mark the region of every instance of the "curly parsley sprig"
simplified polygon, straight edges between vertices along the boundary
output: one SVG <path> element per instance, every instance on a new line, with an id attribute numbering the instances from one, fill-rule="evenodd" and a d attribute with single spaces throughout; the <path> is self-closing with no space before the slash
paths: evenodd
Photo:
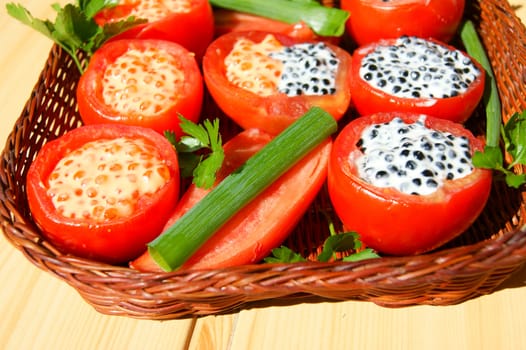
<path id="1" fill-rule="evenodd" d="M 336 260 L 336 253 L 352 252 L 352 253 L 340 259 L 340 261 L 351 262 L 380 257 L 373 249 L 369 248 L 363 249 L 363 244 L 360 239 L 359 234 L 353 231 L 347 232 L 337 233 L 332 222 L 329 219 L 329 227 L 330 235 L 324 242 L 321 253 L 317 257 L 317 262 L 327 262 L 332 260 Z M 284 263 L 305 262 L 308 260 L 298 253 L 285 246 L 281 246 L 272 250 L 270 255 L 265 258 L 263 262 L 270 263 Z"/>
<path id="2" fill-rule="evenodd" d="M 30 12 L 20 4 L 11 3 L 7 3 L 6 7 L 8 14 L 22 23 L 36 30 L 56 43 L 70 55 L 81 73 L 85 70 L 88 61 L 81 62 L 77 56 L 78 51 L 83 51 L 87 54 L 88 60 L 99 47 L 107 40 L 111 37 L 123 32 L 128 29 L 141 23 L 147 22 L 143 19 L 138 19 L 132 16 L 124 20 L 99 26 L 94 20 L 94 16 L 103 9 L 113 7 L 118 4 L 119 0 L 77 0 L 75 4 L 67 4 L 63 7 L 57 4 L 51 5 L 56 12 L 56 17 L 54 21 L 38 19 L 32 16 Z"/>
<path id="3" fill-rule="evenodd" d="M 178 140 L 174 132 L 170 131 L 165 131 L 164 135 L 170 141 L 177 151 L 178 155 L 180 171 L 183 177 L 192 177 L 192 182 L 198 187 L 208 189 L 213 185 L 216 179 L 216 173 L 220 169 L 224 159 L 224 151 L 222 145 L 222 139 L 219 130 L 219 119 L 211 121 L 207 119 L 200 125 L 193 122 L 179 115 L 181 129 L 186 134 Z M 208 152 L 204 155 L 203 151 Z"/>
<path id="4" fill-rule="evenodd" d="M 483 152 L 477 151 L 473 156 L 473 163 L 476 167 L 489 169 L 497 171 L 502 175 L 509 187 L 518 188 L 526 183 L 526 174 L 517 174 L 513 172 L 513 166 L 520 165 L 526 166 L 526 110 L 521 113 L 515 113 L 501 128 L 501 135 L 504 145 L 505 152 L 511 157 L 511 161 L 506 164 L 503 153 L 500 147 L 486 145 Z"/>

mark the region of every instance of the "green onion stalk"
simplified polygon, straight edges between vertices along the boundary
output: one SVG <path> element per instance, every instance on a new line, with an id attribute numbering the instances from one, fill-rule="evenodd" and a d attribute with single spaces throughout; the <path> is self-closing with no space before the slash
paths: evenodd
<path id="1" fill-rule="evenodd" d="M 284 22 L 291 24 L 303 21 L 317 34 L 321 36 L 342 36 L 345 30 L 345 23 L 350 15 L 347 11 L 338 8 L 326 7 L 315 1 L 273 0 L 210 0 L 211 4 L 216 7 L 247 13 Z"/>
<path id="2" fill-rule="evenodd" d="M 148 244 L 148 250 L 153 260 L 165 271 L 173 271 L 185 263 L 202 245 L 209 238 L 225 223 L 241 209 L 307 154 L 337 130 L 337 123 L 331 115 L 319 107 L 313 107 L 248 160 L 238 169 L 224 179 L 200 201 L 164 232 L 154 240 Z"/>

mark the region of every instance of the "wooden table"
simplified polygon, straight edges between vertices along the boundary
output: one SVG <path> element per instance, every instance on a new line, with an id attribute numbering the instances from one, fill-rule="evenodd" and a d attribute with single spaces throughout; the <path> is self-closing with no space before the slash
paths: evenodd
<path id="1" fill-rule="evenodd" d="M 441 307 L 421 306 L 398 309 L 384 308 L 371 303 L 358 301 L 309 303 L 290 306 L 275 306 L 241 311 L 232 314 L 181 320 L 161 321 L 139 320 L 100 314 L 84 301 L 75 290 L 51 275 L 36 268 L 2 236 L 0 245 L 0 349 L 243 349 L 517 349 L 526 349 L 526 268 L 516 273 L 494 293 L 453 306 Z M 5 11 L 6 1 L 2 0 L 0 19 L 1 50 L 0 55 L 0 95 L 1 117 L 0 139 L 3 145 L 30 92 L 45 61 L 51 45 L 48 39 L 10 18 Z M 51 0 L 20 0 L 38 18 L 52 18 Z M 517 10 L 522 19 L 526 19 L 526 0 L 511 0 L 512 4 L 523 6 Z"/>

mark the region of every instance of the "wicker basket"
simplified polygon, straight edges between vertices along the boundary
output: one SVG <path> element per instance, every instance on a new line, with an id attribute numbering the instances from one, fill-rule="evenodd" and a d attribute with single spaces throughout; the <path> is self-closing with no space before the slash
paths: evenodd
<path id="1" fill-rule="evenodd" d="M 150 319 L 169 319 L 223 313 L 256 305 L 291 304 L 309 300 L 364 300 L 388 307 L 397 307 L 419 304 L 443 305 L 454 304 L 491 292 L 526 261 L 526 229 L 522 229 L 526 218 L 526 191 L 514 190 L 496 182 L 488 204 L 481 216 L 465 234 L 437 251 L 414 257 L 387 257 L 354 263 L 322 263 L 312 262 L 280 265 L 258 264 L 217 270 L 164 273 L 141 273 L 126 267 L 113 266 L 62 254 L 43 238 L 31 219 L 25 196 L 25 175 L 29 164 L 43 144 L 81 124 L 76 110 L 75 91 L 78 74 L 72 60 L 58 48 L 54 46 L 24 110 L 14 126 L 2 154 L 0 176 L 1 222 L 5 237 L 35 265 L 63 280 L 77 290 L 100 313 Z M 465 14 L 474 21 L 491 59 L 500 91 L 505 119 L 513 113 L 526 109 L 526 30 L 505 0 L 470 1 Z M 328 233 L 324 212 L 331 210 L 326 191 L 322 192 L 285 244 L 311 258 L 315 256 Z M 484 131 L 484 114 L 481 107 L 470 123 L 475 130 Z M 210 102 L 208 113 L 217 113 Z M 516 172 L 524 172 L 524 168 L 517 168 Z"/>

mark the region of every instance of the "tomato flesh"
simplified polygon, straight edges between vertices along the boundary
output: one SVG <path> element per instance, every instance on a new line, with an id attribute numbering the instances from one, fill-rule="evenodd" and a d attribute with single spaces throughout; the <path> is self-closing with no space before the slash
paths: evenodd
<path id="1" fill-rule="evenodd" d="M 455 34 L 462 18 L 465 5 L 465 0 L 402 0 L 394 1 L 372 0 L 341 0 L 341 8 L 350 12 L 351 16 L 346 23 L 346 28 L 349 34 L 359 46 L 375 42 L 381 39 L 395 38 L 405 35 L 410 35 L 425 38 L 434 38 L 444 42 L 449 42 Z"/>
<path id="2" fill-rule="evenodd" d="M 290 46 L 303 42 L 290 37 L 276 33 L 254 31 L 252 32 L 233 32 L 223 35 L 215 40 L 209 47 L 203 59 L 203 72 L 206 84 L 214 100 L 223 111 L 228 116 L 244 129 L 257 128 L 273 134 L 279 133 L 307 111 L 311 106 L 318 106 L 324 109 L 336 119 L 339 120 L 347 110 L 350 102 L 349 70 L 351 57 L 347 52 L 340 48 L 330 44 L 326 44 L 336 55 L 339 60 L 339 64 L 335 78 L 336 92 L 332 94 L 320 95 L 307 95 L 289 96 L 276 90 L 274 94 L 260 95 L 237 85 L 228 79 L 225 60 L 231 53 L 236 44 L 241 40 L 247 40 L 259 46 L 270 34 L 281 46 Z M 250 65 L 257 65 L 257 69 L 265 69 L 255 58 L 262 55 L 253 55 L 254 61 L 244 62 Z M 272 76 L 262 77 L 263 81 L 274 80 Z M 273 69 L 270 74 L 274 74 L 277 70 Z M 253 83 L 252 79 L 246 83 Z M 238 63 L 243 66 L 243 61 Z"/>
<path id="3" fill-rule="evenodd" d="M 332 142 L 328 139 L 305 157 L 244 208 L 237 213 L 208 240 L 197 251 L 181 268 L 188 269 L 221 268 L 258 262 L 270 253 L 271 249 L 277 247 L 295 227 L 319 191 L 326 178 L 327 164 Z M 272 139 L 272 135 L 256 129 L 246 129 L 225 144 L 225 162 L 217 181 L 219 181 L 237 168 Z M 192 185 L 181 199 L 166 226 L 166 229 L 185 213 L 210 191 L 198 188 Z M 146 251 L 142 256 L 129 264 L 136 269 L 146 271 L 162 271 Z"/>
<path id="4" fill-rule="evenodd" d="M 65 253 L 110 263 L 121 263 L 136 257 L 144 250 L 145 244 L 157 236 L 174 208 L 179 192 L 179 171 L 177 157 L 170 143 L 158 133 L 150 129 L 123 125 L 90 125 L 77 128 L 43 146 L 28 170 L 27 181 L 27 193 L 29 206 L 32 216 L 45 237 Z"/>
<path id="5" fill-rule="evenodd" d="M 137 18 L 146 19 L 147 23 L 138 25 L 118 35 L 110 40 L 129 39 L 156 39 L 172 41 L 181 45 L 195 54 L 198 61 L 200 61 L 207 47 L 214 37 L 214 20 L 211 5 L 207 0 L 180 0 L 172 1 L 148 0 L 121 0 L 118 5 L 102 11 L 97 14 L 95 19 L 99 25 L 125 19 L 132 15 Z"/>
<path id="6" fill-rule="evenodd" d="M 174 131 L 178 135 L 182 134 L 179 124 L 179 114 L 194 122 L 199 121 L 204 91 L 202 76 L 193 55 L 178 44 L 159 40 L 123 40 L 106 43 L 94 54 L 86 70 L 80 79 L 77 89 L 77 102 L 82 121 L 87 124 L 116 123 L 148 127 L 162 133 L 166 130 Z"/>
<path id="7" fill-rule="evenodd" d="M 446 180 L 440 188 L 428 195 L 416 195 L 406 194 L 392 188 L 381 188 L 364 181 L 358 176 L 357 165 L 349 160 L 350 154 L 362 154 L 357 144 L 363 129 L 370 125 L 384 123 L 399 115 L 406 123 L 414 123 L 421 115 L 405 113 L 380 113 L 372 115 L 360 117 L 350 122 L 336 138 L 330 158 L 328 174 L 328 187 L 330 198 L 336 212 L 347 229 L 358 232 L 364 244 L 385 254 L 400 255 L 419 254 L 436 248 L 460 234 L 468 228 L 482 211 L 489 196 L 492 180 L 491 171 L 476 168 L 467 176 L 453 180 Z M 427 116 L 425 124 L 429 129 L 446 131 L 454 135 L 467 137 L 471 146 L 471 152 L 483 149 L 483 142 L 475 137 L 459 124 Z"/>

